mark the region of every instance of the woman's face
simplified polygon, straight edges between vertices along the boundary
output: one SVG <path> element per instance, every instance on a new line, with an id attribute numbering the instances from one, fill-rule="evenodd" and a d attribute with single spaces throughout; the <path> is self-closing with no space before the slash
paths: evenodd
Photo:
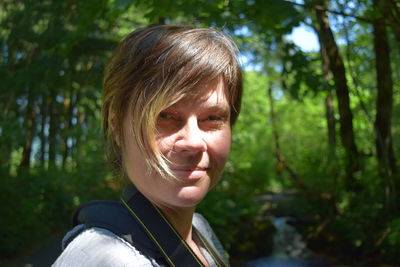
<path id="1" fill-rule="evenodd" d="M 230 110 L 229 104 L 224 92 L 224 84 L 220 78 L 198 89 L 203 92 L 199 98 L 183 99 L 162 111 L 158 117 L 156 124 L 156 139 L 159 150 L 168 159 L 170 168 L 179 181 L 163 179 L 158 173 L 154 172 L 149 173 L 145 159 L 131 135 L 129 119 L 124 120 L 124 136 L 125 140 L 124 159 L 125 168 L 130 179 L 142 194 L 159 207 L 170 209 L 188 207 L 192 207 L 200 202 L 212 186 L 216 184 L 221 174 L 230 149 L 231 137 L 231 130 L 229 118 Z"/>

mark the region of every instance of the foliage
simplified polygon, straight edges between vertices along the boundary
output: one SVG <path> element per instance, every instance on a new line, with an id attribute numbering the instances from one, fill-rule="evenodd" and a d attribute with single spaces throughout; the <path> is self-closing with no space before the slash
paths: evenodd
<path id="1" fill-rule="evenodd" d="M 330 0 L 286 1 L 277 0 L 219 1 L 198 0 L 184 1 L 75 0 L 55 1 L 4 0 L 0 4 L 0 173 L 0 214 L 0 256 L 14 255 L 68 227 L 69 217 L 75 206 L 87 200 L 97 198 L 115 198 L 121 188 L 121 181 L 111 175 L 104 163 L 100 123 L 101 85 L 103 69 L 113 47 L 120 38 L 132 30 L 150 23 L 183 23 L 218 28 L 233 36 L 247 62 L 244 85 L 242 112 L 234 128 L 232 151 L 221 181 L 198 207 L 198 211 L 206 216 L 235 261 L 267 255 L 271 251 L 273 228 L 269 219 L 275 216 L 295 216 L 304 222 L 299 228 L 311 248 L 341 264 L 372 263 L 398 264 L 398 248 L 400 244 L 399 199 L 398 188 L 400 184 L 398 171 L 389 168 L 377 153 L 377 111 L 383 107 L 377 103 L 378 89 L 372 22 L 382 17 L 386 9 L 381 3 L 393 3 L 397 1 Z M 358 168 L 348 172 L 348 151 L 339 138 L 332 144 L 328 137 L 329 130 L 338 136 L 342 134 L 338 98 L 334 97 L 332 109 L 333 129 L 329 127 L 327 100 L 330 92 L 337 90 L 337 86 L 319 51 L 307 52 L 290 41 L 286 36 L 299 24 L 318 29 L 316 14 L 320 11 L 328 11 L 330 24 L 344 64 L 343 76 L 347 87 L 355 142 L 361 164 Z M 393 5 L 387 21 L 391 74 L 393 85 L 390 133 L 395 154 L 399 153 L 400 77 L 398 31 L 398 5 Z M 291 196 L 287 201 L 260 206 L 257 197 L 265 195 Z M 358 187 L 348 188 L 349 177 L 357 182 Z M 321 47 L 327 44 L 320 38 Z"/>

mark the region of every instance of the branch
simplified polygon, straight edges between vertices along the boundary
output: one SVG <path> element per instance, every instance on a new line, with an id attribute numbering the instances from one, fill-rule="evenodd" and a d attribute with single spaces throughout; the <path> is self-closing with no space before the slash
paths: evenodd
<path id="1" fill-rule="evenodd" d="M 386 229 L 385 230 L 374 243 L 375 248 L 376 248 L 380 247 L 383 242 L 388 236 L 391 232 L 392 230 L 390 227 Z"/>
<path id="2" fill-rule="evenodd" d="M 332 14 L 341 15 L 341 16 L 354 18 L 361 21 L 369 23 L 372 23 L 373 21 L 374 20 L 369 18 L 357 16 L 340 11 L 331 10 L 321 5 L 314 5 L 297 3 L 287 0 L 283 0 L 286 2 L 291 4 L 295 6 L 299 6 L 307 9 L 311 9 L 315 10 L 328 12 Z"/>
<path id="3" fill-rule="evenodd" d="M 272 82 L 269 82 L 267 90 L 268 96 L 270 103 L 270 118 L 272 125 L 272 130 L 275 146 L 275 154 L 274 152 L 277 162 L 277 166 L 280 166 L 280 168 L 285 169 L 289 174 L 289 176 L 293 182 L 293 183 L 304 190 L 305 186 L 302 182 L 299 177 L 294 171 L 288 164 L 283 156 L 282 157 L 280 146 L 279 136 L 278 132 L 276 128 L 275 121 L 276 121 L 274 107 L 274 100 L 272 94 Z"/>

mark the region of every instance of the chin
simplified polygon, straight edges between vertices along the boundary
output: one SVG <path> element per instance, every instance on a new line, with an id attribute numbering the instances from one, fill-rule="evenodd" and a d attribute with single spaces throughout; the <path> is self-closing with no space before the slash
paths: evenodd
<path id="1" fill-rule="evenodd" d="M 208 187 L 207 189 L 200 188 L 196 186 L 191 186 L 189 187 L 185 187 L 181 189 L 177 196 L 177 202 L 179 202 L 179 206 L 186 207 L 193 207 L 203 200 L 208 191 Z"/>

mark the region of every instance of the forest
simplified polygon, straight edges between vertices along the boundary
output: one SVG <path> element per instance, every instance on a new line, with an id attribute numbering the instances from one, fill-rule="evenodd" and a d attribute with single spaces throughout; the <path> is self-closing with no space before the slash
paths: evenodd
<path id="1" fill-rule="evenodd" d="M 241 113 L 233 131 L 232 150 L 221 181 L 197 208 L 209 221 L 230 255 L 231 261 L 238 264 L 272 254 L 275 229 L 273 219 L 279 217 L 295 218 L 295 226 L 309 249 L 335 266 L 400 266 L 400 177 L 399 173 L 400 129 L 400 0 L 76 0 L 1 0 L 0 6 L 0 215 L 0 266 L 3 259 L 13 259 L 70 228 L 70 216 L 79 204 L 92 199 L 118 199 L 124 183 L 105 163 L 101 122 L 102 82 L 104 69 L 116 44 L 130 31 L 147 25 L 180 23 L 220 29 L 233 38 L 240 51 L 244 72 L 244 93 Z M 317 36 L 319 50 L 307 50 L 297 45 L 289 35 L 298 27 L 309 29 Z"/>

